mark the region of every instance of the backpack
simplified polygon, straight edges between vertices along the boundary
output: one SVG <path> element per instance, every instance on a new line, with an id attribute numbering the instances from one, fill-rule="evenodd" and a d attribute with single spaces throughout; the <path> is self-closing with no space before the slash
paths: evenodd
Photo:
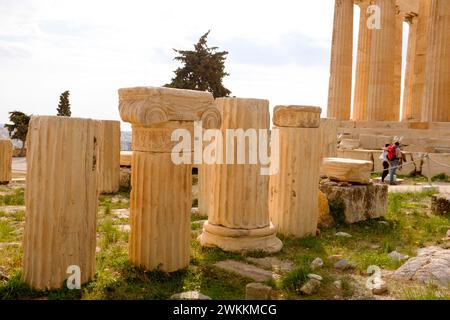
<path id="1" fill-rule="evenodd" d="M 388 147 L 388 159 L 391 161 L 396 159 L 396 146 L 394 145 L 392 145 Z"/>

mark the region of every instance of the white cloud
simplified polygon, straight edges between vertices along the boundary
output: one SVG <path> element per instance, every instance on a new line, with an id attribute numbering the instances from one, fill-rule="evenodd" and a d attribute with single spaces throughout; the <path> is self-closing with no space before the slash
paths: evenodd
<path id="1" fill-rule="evenodd" d="M 190 48 L 200 35 L 211 28 L 210 43 L 230 52 L 227 68 L 232 75 L 226 79 L 226 85 L 233 91 L 233 95 L 269 99 L 272 106 L 279 104 L 311 104 L 325 107 L 328 90 L 328 72 L 334 0 L 251 1 L 233 0 L 222 2 L 201 0 L 189 1 L 141 1 L 34 0 L 16 1 L 0 0 L 0 123 L 7 121 L 8 111 L 16 108 L 32 114 L 54 114 L 60 92 L 70 89 L 73 116 L 107 119 L 119 119 L 117 89 L 121 87 L 147 85 L 161 85 L 169 81 L 176 66 L 171 48 Z M 282 59 L 284 63 L 273 63 L 274 59 Z M 238 44 L 249 43 L 245 50 Z"/>

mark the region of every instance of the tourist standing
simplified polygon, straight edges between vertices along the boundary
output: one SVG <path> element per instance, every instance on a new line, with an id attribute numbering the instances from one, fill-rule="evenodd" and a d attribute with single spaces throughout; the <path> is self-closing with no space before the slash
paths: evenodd
<path id="1" fill-rule="evenodd" d="M 383 184 L 384 183 L 386 178 L 389 174 L 389 166 L 388 153 L 388 149 L 390 146 L 390 144 L 386 144 L 384 148 L 383 147 L 383 151 L 379 158 L 382 162 L 383 167 L 382 178 L 381 180 Z"/>

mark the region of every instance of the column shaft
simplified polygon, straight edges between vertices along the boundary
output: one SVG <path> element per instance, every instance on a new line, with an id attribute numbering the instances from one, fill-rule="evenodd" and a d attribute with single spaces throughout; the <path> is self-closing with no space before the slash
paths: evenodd
<path id="1" fill-rule="evenodd" d="M 335 7 L 332 45 L 331 54 L 330 77 L 329 85 L 328 108 L 328 117 L 335 118 L 339 120 L 349 120 L 351 108 L 352 82 L 353 43 L 353 28 L 354 0 L 335 0 Z"/>
<path id="2" fill-rule="evenodd" d="M 428 50 L 424 94 L 422 117 L 424 121 L 431 122 L 446 122 L 450 121 L 450 1 L 446 0 L 431 0 L 431 7 L 429 23 Z"/>

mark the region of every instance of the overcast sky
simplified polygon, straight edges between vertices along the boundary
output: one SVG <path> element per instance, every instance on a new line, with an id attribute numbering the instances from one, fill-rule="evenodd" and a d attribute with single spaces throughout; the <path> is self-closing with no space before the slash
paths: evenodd
<path id="1" fill-rule="evenodd" d="M 0 0 L 0 124 L 8 121 L 8 111 L 16 109 L 32 114 L 55 114 L 60 92 L 71 90 L 72 116 L 119 120 L 117 89 L 125 87 L 163 85 L 170 80 L 177 65 L 172 48 L 190 49 L 202 34 L 211 29 L 209 44 L 230 52 L 225 67 L 231 75 L 225 79 L 225 85 L 238 97 L 270 99 L 271 107 L 280 104 L 300 104 L 321 106 L 325 112 L 328 92 L 329 64 L 333 20 L 334 0 L 257 0 L 197 1 L 99 0 Z"/>

